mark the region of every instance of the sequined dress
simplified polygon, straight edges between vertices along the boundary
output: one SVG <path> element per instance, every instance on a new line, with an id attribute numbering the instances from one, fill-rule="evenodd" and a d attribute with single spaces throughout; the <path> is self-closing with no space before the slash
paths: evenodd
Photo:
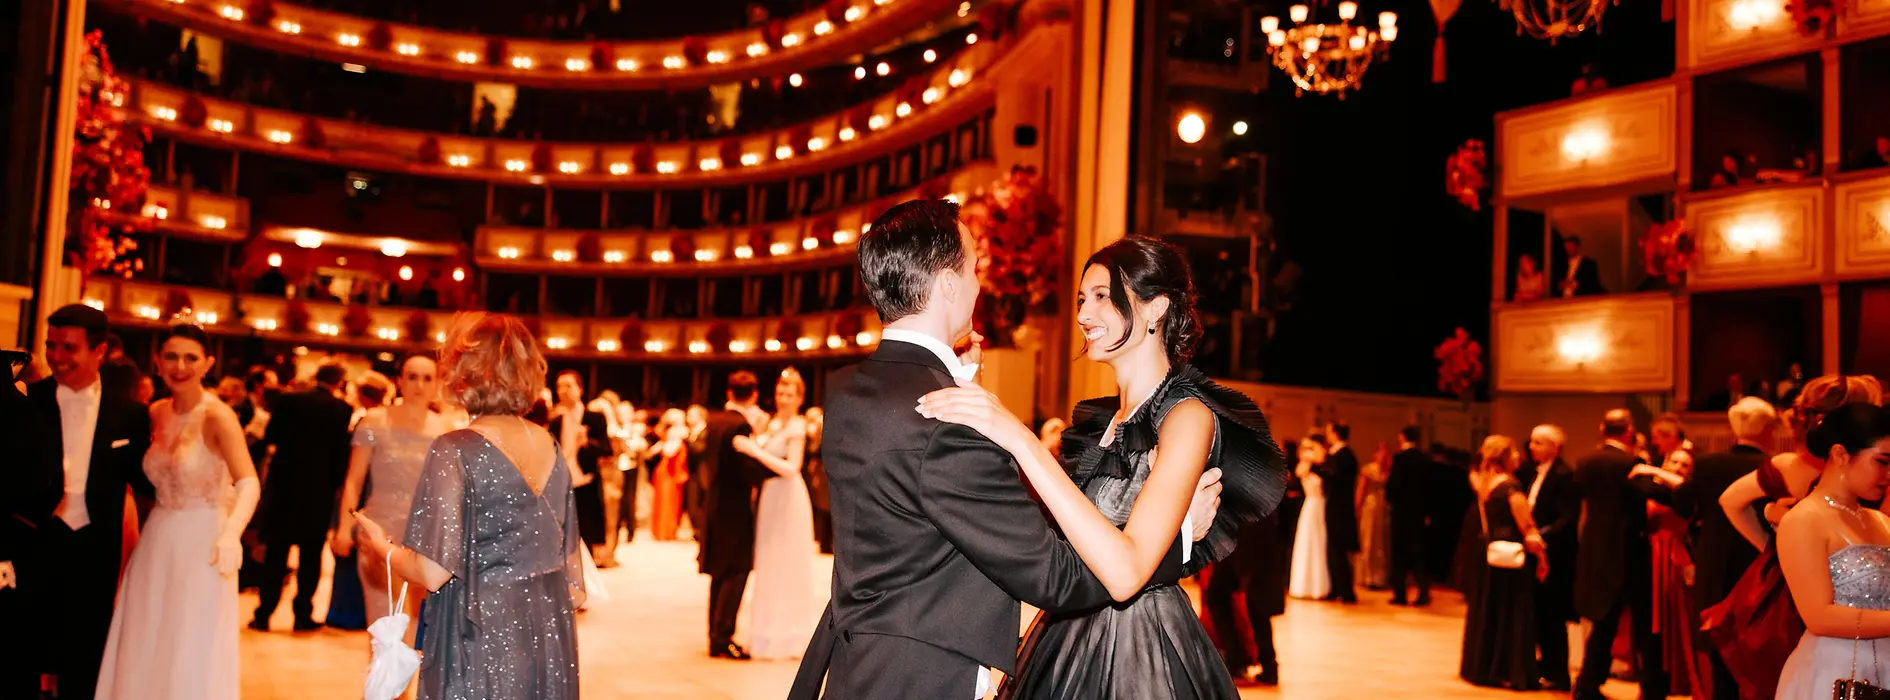
<path id="1" fill-rule="evenodd" d="M 583 597 L 580 551 L 569 467 L 559 455 L 542 493 L 535 493 L 515 465 L 479 433 L 463 429 L 444 434 L 433 443 L 414 497 L 404 544 L 452 573 L 452 579 L 429 596 L 423 611 L 425 630 L 418 694 L 422 700 L 570 700 L 578 697 L 578 663 L 573 610 Z"/>
<path id="2" fill-rule="evenodd" d="M 404 533 L 423 465 L 427 460 L 429 446 L 447 427 L 447 419 L 439 413 L 429 413 L 420 432 L 391 425 L 385 409 L 372 409 L 355 428 L 352 439 L 353 447 L 370 447 L 369 476 L 370 488 L 362 509 L 366 516 L 382 526 L 387 533 Z M 390 614 L 384 563 L 370 556 L 356 557 L 368 623 Z"/>
<path id="3" fill-rule="evenodd" d="M 161 408 L 154 419 L 152 444 L 144 459 L 144 472 L 156 487 L 157 500 L 123 573 L 95 697 L 105 700 L 236 700 L 240 697 L 238 591 L 235 576 L 223 577 L 211 562 L 224 523 L 232 489 L 228 468 L 222 458 L 208 448 L 203 435 L 205 415 L 214 397 L 206 397 L 181 416 Z"/>
<path id="4" fill-rule="evenodd" d="M 1038 615 L 1020 648 L 1018 676 L 1005 682 L 1000 699 L 1059 700 L 1233 700 L 1239 697 L 1223 660 L 1204 629 L 1187 593 L 1175 584 L 1150 585 L 1132 600 L 1081 615 Z M 1208 465 L 1223 468 L 1223 504 L 1207 537 L 1195 546 L 1189 568 L 1196 569 L 1230 554 L 1243 527 L 1274 511 L 1284 494 L 1288 476 L 1282 454 L 1270 435 L 1265 418 L 1248 398 L 1211 382 L 1196 369 L 1184 365 L 1176 367 L 1155 393 L 1120 426 L 1109 425 L 1119 403 L 1114 399 L 1088 400 L 1078 406 L 1072 427 L 1064 434 L 1064 458 L 1072 477 L 1101 512 L 1119 527 L 1125 524 L 1150 472 L 1160 424 L 1174 406 L 1187 399 L 1202 400 L 1218 418 Z"/>
<path id="5" fill-rule="evenodd" d="M 1890 686 L 1890 637 L 1857 641 L 1841 637 L 1826 637 L 1806 632 L 1785 664 L 1775 697 L 1779 700 L 1824 700 L 1833 697 L 1833 682 L 1843 678 L 1858 678 L 1881 688 Z M 1869 610 L 1890 610 L 1890 545 L 1853 544 L 1831 554 L 1828 560 L 1835 602 L 1840 605 Z M 1852 674 L 1853 658 L 1856 670 Z"/>

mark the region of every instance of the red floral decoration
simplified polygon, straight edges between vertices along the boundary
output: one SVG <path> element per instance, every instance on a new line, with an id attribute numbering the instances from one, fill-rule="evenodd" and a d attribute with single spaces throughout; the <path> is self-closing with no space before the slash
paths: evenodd
<path id="1" fill-rule="evenodd" d="M 684 39 L 681 48 L 682 55 L 690 65 L 700 65 L 705 64 L 708 52 L 706 41 L 699 37 L 692 36 Z"/>
<path id="2" fill-rule="evenodd" d="M 304 333 L 308 331 L 311 321 L 311 315 L 304 301 L 297 299 L 290 301 L 287 308 L 283 325 L 283 330 L 293 333 Z"/>
<path id="3" fill-rule="evenodd" d="M 776 329 L 775 339 L 780 342 L 784 349 L 792 349 L 797 347 L 797 343 L 802 334 L 802 325 L 798 319 L 783 319 Z"/>
<path id="4" fill-rule="evenodd" d="M 1801 34 L 1808 36 L 1822 35 L 1847 8 L 1847 0 L 1787 0 L 1786 8 Z"/>
<path id="5" fill-rule="evenodd" d="M 817 240 L 822 247 L 832 247 L 836 244 L 833 237 L 838 225 L 838 219 L 831 215 L 824 215 L 815 219 L 810 226 L 809 235 Z"/>
<path id="6" fill-rule="evenodd" d="M 940 177 L 928 180 L 920 184 L 917 190 L 919 199 L 941 199 L 950 193 L 950 184 L 948 179 Z"/>
<path id="7" fill-rule="evenodd" d="M 601 238 L 597 233 L 587 233 L 580 236 L 576 243 L 575 250 L 577 258 L 580 262 L 592 263 L 601 262 L 603 253 Z"/>
<path id="8" fill-rule="evenodd" d="M 618 338 L 623 350 L 633 352 L 642 352 L 645 341 L 645 330 L 640 319 L 632 317 L 627 319 L 619 334 Z"/>
<path id="9" fill-rule="evenodd" d="M 839 316 L 835 321 L 834 333 L 851 342 L 864 329 L 864 322 L 859 315 L 850 313 Z"/>
<path id="10" fill-rule="evenodd" d="M 655 160 L 653 148 L 646 144 L 635 146 L 631 154 L 631 164 L 635 172 L 639 174 L 655 173 Z"/>
<path id="11" fill-rule="evenodd" d="M 602 70 L 614 67 L 614 49 L 612 45 L 606 42 L 596 42 L 592 48 L 590 58 L 591 66 L 595 69 Z"/>
<path id="12" fill-rule="evenodd" d="M 763 227 L 750 230 L 747 243 L 755 256 L 771 255 L 773 239 L 773 229 Z"/>
<path id="13" fill-rule="evenodd" d="M 848 111 L 845 122 L 858 133 L 863 134 L 871 130 L 870 124 L 875 106 L 869 103 L 858 106 Z"/>
<path id="14" fill-rule="evenodd" d="M 926 105 L 923 101 L 923 94 L 930 85 L 930 75 L 916 75 L 906 80 L 898 92 L 898 99 L 909 104 L 915 110 L 921 109 Z"/>
<path id="15" fill-rule="evenodd" d="M 187 98 L 179 116 L 179 120 L 186 125 L 193 128 L 201 128 L 207 120 L 208 116 L 206 105 L 198 96 L 192 95 Z"/>
<path id="16" fill-rule="evenodd" d="M 507 46 L 504 40 L 499 38 L 489 38 L 485 47 L 485 62 L 491 67 L 503 67 L 506 62 L 506 56 Z"/>
<path id="17" fill-rule="evenodd" d="M 437 138 L 429 136 L 419 146 L 416 156 L 419 163 L 426 165 L 438 165 L 441 158 L 441 149 Z"/>
<path id="18" fill-rule="evenodd" d="M 536 172 L 543 173 L 551 172 L 553 168 L 551 148 L 549 144 L 541 142 L 534 147 L 530 157 L 531 168 Z"/>
<path id="19" fill-rule="evenodd" d="M 828 20 L 836 25 L 844 23 L 846 12 L 852 4 L 852 0 L 829 0 L 823 5 L 823 10 Z"/>
<path id="20" fill-rule="evenodd" d="M 349 306 L 344 314 L 342 321 L 343 328 L 350 336 L 363 337 L 369 335 L 371 323 L 371 317 L 366 307 L 358 304 Z"/>
<path id="21" fill-rule="evenodd" d="M 764 40 L 770 48 L 777 50 L 783 48 L 782 39 L 787 34 L 785 21 L 778 19 L 773 19 L 764 24 L 761 31 Z"/>
<path id="22" fill-rule="evenodd" d="M 727 352 L 732 338 L 732 333 L 727 323 L 721 322 L 715 322 L 706 332 L 705 339 L 713 352 Z"/>
<path id="23" fill-rule="evenodd" d="M 194 310 L 193 302 L 188 292 L 180 288 L 172 287 L 167 292 L 163 308 L 163 318 L 173 320 L 190 313 Z"/>
<path id="24" fill-rule="evenodd" d="M 405 337 L 411 342 L 427 342 L 432 340 L 431 323 L 431 318 L 425 311 L 415 310 L 403 322 Z"/>
<path id="25" fill-rule="evenodd" d="M 798 154 L 805 154 L 807 150 L 807 145 L 811 137 L 811 128 L 805 124 L 801 124 L 791 127 L 788 133 L 788 144 Z"/>
<path id="26" fill-rule="evenodd" d="M 257 26 L 268 27 L 277 15 L 271 0 L 251 0 L 245 13 L 245 18 Z"/>
<path id="27" fill-rule="evenodd" d="M 1455 198 L 1464 206 L 1472 211 L 1481 211 L 1482 200 L 1489 186 L 1487 175 L 1487 154 L 1482 140 L 1471 139 L 1465 142 L 1447 159 L 1446 187 L 1447 193 Z"/>
<path id="28" fill-rule="evenodd" d="M 1465 329 L 1458 327 L 1452 337 L 1446 340 L 1435 349 L 1434 356 L 1439 364 L 1437 385 L 1440 390 L 1467 402 L 1473 399 L 1476 387 L 1484 378 L 1483 351 L 1480 344 L 1469 336 Z"/>
<path id="29" fill-rule="evenodd" d="M 67 190 L 70 216 L 65 252 L 66 262 L 87 274 L 107 271 L 126 277 L 143 269 L 143 261 L 134 255 L 138 245 L 132 234 L 143 220 L 135 215 L 143 208 L 150 175 L 144 163 L 144 148 L 149 139 L 148 129 L 128 124 L 119 106 L 130 87 L 116 75 L 99 31 L 86 34 L 87 49 L 78 86 L 71 172 Z M 132 214 L 132 224 L 108 224 L 102 214 L 113 210 Z"/>
<path id="30" fill-rule="evenodd" d="M 1054 306 L 1063 266 L 1061 242 L 1062 208 L 1044 189 L 1034 168 L 1014 167 L 1007 175 L 963 204 L 959 215 L 976 239 L 981 283 L 991 311 L 985 335 L 989 342 L 1000 347 L 1010 342 L 1012 332 L 1022 323 L 1027 309 Z"/>
<path id="31" fill-rule="evenodd" d="M 685 231 L 671 235 L 670 242 L 670 250 L 676 262 L 692 261 L 696 248 L 693 236 Z"/>
<path id="32" fill-rule="evenodd" d="M 300 127 L 301 133 L 300 143 L 305 147 L 315 149 L 323 148 L 326 144 L 325 135 L 318 121 L 311 117 L 305 117 Z"/>
<path id="33" fill-rule="evenodd" d="M 1684 219 L 1676 219 L 1669 222 L 1652 224 L 1642 240 L 1645 270 L 1649 276 L 1661 279 L 1671 286 L 1680 285 L 1692 265 L 1696 252 L 1696 242 Z"/>
<path id="34" fill-rule="evenodd" d="M 978 24 L 985 36 L 980 38 L 999 39 L 1010 29 L 1011 13 L 1012 8 L 1008 3 L 994 0 L 980 9 L 979 14 Z"/>
<path id="35" fill-rule="evenodd" d="M 392 45 L 392 31 L 386 23 L 378 23 L 369 30 L 365 37 L 366 46 L 375 51 L 388 51 Z"/>
<path id="36" fill-rule="evenodd" d="M 742 152 L 741 143 L 733 138 L 720 142 L 718 149 L 718 157 L 725 169 L 739 165 Z"/>

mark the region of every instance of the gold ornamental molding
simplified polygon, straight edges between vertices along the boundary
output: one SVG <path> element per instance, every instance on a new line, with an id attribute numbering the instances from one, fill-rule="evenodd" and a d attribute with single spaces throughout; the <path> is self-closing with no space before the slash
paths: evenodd
<path id="1" fill-rule="evenodd" d="M 1652 178 L 1671 177 L 1676 171 L 1677 90 L 1671 83 L 1610 93 L 1498 118 L 1499 196 L 1514 198 L 1626 183 Z"/>
<path id="2" fill-rule="evenodd" d="M 1841 35 L 1868 30 L 1881 30 L 1890 26 L 1890 0 L 1850 0 L 1849 10 L 1840 23 L 1839 33 Z"/>
<path id="3" fill-rule="evenodd" d="M 1837 229 L 1836 234 L 1838 250 L 1837 261 L 1838 273 L 1845 276 L 1868 274 L 1882 275 L 1890 272 L 1890 175 L 1846 183 L 1836 188 Z"/>
<path id="4" fill-rule="evenodd" d="M 1803 36 L 1780 0 L 1688 0 L 1690 12 L 1690 32 L 1687 43 L 1687 68 L 1696 71 L 1704 67 L 1736 63 L 1750 63 L 1811 50 L 1820 44 L 1823 35 Z"/>
<path id="5" fill-rule="evenodd" d="M 1495 388 L 1501 392 L 1613 393 L 1671 390 L 1675 379 L 1674 299 L 1663 293 L 1552 301 L 1500 307 L 1496 312 Z"/>
<path id="6" fill-rule="evenodd" d="M 1822 185 L 1817 182 L 1789 187 L 1769 188 L 1733 196 L 1689 201 L 1684 206 L 1684 216 L 1691 224 L 1700 247 L 1688 285 L 1696 290 L 1735 287 L 1771 286 L 1817 281 L 1824 271 L 1824 217 L 1825 195 Z"/>

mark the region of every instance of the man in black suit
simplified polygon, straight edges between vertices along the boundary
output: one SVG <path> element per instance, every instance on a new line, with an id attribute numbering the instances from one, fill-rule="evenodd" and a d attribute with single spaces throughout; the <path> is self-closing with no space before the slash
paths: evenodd
<path id="1" fill-rule="evenodd" d="M 1645 476 L 1633 476 L 1634 467 L 1640 463 L 1631 444 L 1634 435 L 1633 416 L 1624 408 L 1605 413 L 1601 426 L 1602 448 L 1582 460 L 1575 476 L 1582 495 L 1581 538 L 1576 575 L 1576 610 L 1593 625 L 1585 645 L 1583 664 L 1572 699 L 1601 698 L 1600 688 L 1610 675 L 1612 645 L 1624 612 L 1630 613 L 1634 651 L 1639 659 L 1641 695 L 1645 698 L 1666 698 L 1669 685 L 1658 636 L 1653 630 L 1651 555 L 1647 527 L 1647 501 L 1671 496 L 1661 484 Z"/>
<path id="2" fill-rule="evenodd" d="M 1437 465 L 1418 445 L 1421 435 L 1421 427 L 1413 425 L 1400 430 L 1399 452 L 1393 456 L 1390 474 L 1387 479 L 1385 497 L 1390 509 L 1390 585 L 1393 591 L 1391 605 L 1407 605 L 1406 580 L 1412 580 L 1417 590 L 1416 605 L 1425 606 L 1431 604 L 1429 571 L 1425 565 L 1424 544 L 1426 527 L 1438 505 L 1435 486 L 1441 479 Z"/>
<path id="3" fill-rule="evenodd" d="M 1722 601 L 1760 552 L 1740 533 L 1719 504 L 1719 497 L 1736 481 L 1765 464 L 1778 416 L 1770 403 L 1757 397 L 1744 397 L 1727 412 L 1736 444 L 1730 451 L 1697 457 L 1691 477 L 1674 492 L 1674 507 L 1690 521 L 1696 533 L 1693 549 L 1695 572 L 1693 591 L 1695 610 L 1703 610 Z M 1707 653 L 1714 676 L 1711 700 L 1738 700 L 1738 686 L 1713 644 L 1702 635 L 1697 635 L 1695 645 Z"/>
<path id="4" fill-rule="evenodd" d="M 1559 426 L 1544 424 L 1532 430 L 1528 445 L 1530 460 L 1516 472 L 1516 478 L 1527 487 L 1533 518 L 1546 544 L 1549 563 L 1547 578 L 1534 588 L 1541 673 L 1546 686 L 1554 690 L 1570 690 L 1568 624 L 1577 620 L 1573 604 L 1580 538 L 1578 530 L 1582 505 L 1575 470 L 1561 458 L 1567 435 Z"/>
<path id="5" fill-rule="evenodd" d="M 149 444 L 150 424 L 148 409 L 131 398 L 130 387 L 108 386 L 99 373 L 106 360 L 107 319 L 102 312 L 83 305 L 68 305 L 49 315 L 46 357 L 54 376 L 28 386 L 33 423 L 39 428 L 37 453 L 63 475 L 63 496 L 49 518 L 30 523 L 36 532 L 25 545 L 36 550 L 17 574 L 30 603 L 41 617 L 39 625 L 25 628 L 45 636 L 43 672 L 55 676 L 61 699 L 92 698 L 111 622 L 123 556 L 124 519 L 127 485 L 148 496 L 155 493 L 142 471 L 142 461 Z M 34 471 L 48 469 L 46 463 L 33 466 Z"/>
<path id="6" fill-rule="evenodd" d="M 706 519 L 706 505 L 709 486 L 707 474 L 704 468 L 708 451 L 706 432 L 709 413 L 706 407 L 701 405 L 692 405 L 686 411 L 686 422 L 689 432 L 687 440 L 687 467 L 690 479 L 684 484 L 684 507 L 689 519 L 694 538 L 699 541 L 703 538 Z"/>
<path id="7" fill-rule="evenodd" d="M 260 603 L 249 628 L 267 632 L 270 618 L 281 601 L 290 546 L 298 549 L 297 591 L 293 606 L 295 631 L 319 630 L 321 624 L 313 619 L 313 597 L 321 578 L 322 553 L 335 512 L 351 449 L 349 423 L 354 409 L 337 395 L 346 377 L 341 366 L 327 363 L 315 372 L 316 387 L 308 391 L 282 396 L 272 414 L 262 442 L 273 449 L 261 494 L 258 518 L 262 520 L 261 539 L 265 546 L 263 578 L 258 587 Z"/>
<path id="8" fill-rule="evenodd" d="M 1602 286 L 1596 261 L 1582 254 L 1582 241 L 1577 236 L 1565 236 L 1563 240 L 1565 256 L 1561 278 L 1558 282 L 1557 291 L 1561 297 L 1570 297 L 1605 294 L 1606 290 Z"/>
<path id="9" fill-rule="evenodd" d="M 589 409 L 584 400 L 584 381 L 578 372 L 567 369 L 558 373 L 555 380 L 557 404 L 551 408 L 548 430 L 558 441 L 569 468 L 574 470 L 574 500 L 580 535 L 586 546 L 591 548 L 595 559 L 609 565 L 614 562 L 614 551 L 607 551 L 607 544 L 614 542 L 607 531 L 609 523 L 605 512 L 602 469 L 616 467 L 610 460 L 615 450 L 611 447 L 607 416 Z M 634 503 L 635 491 L 627 488 L 625 496 Z M 634 533 L 635 521 L 628 524 Z"/>
<path id="10" fill-rule="evenodd" d="M 711 657 L 746 661 L 750 655 L 733 641 L 742 595 L 754 562 L 756 489 L 771 473 L 752 458 L 735 449 L 735 438 L 754 435 L 749 415 L 758 398 L 758 379 L 750 372 L 740 370 L 729 377 L 725 410 L 710 414 L 703 437 L 707 450 L 703 468 L 710 482 L 704 505 L 704 520 L 700 551 L 700 572 L 711 576 L 709 611 L 709 653 Z"/>
<path id="11" fill-rule="evenodd" d="M 859 240 L 859 262 L 869 296 L 885 325 L 881 343 L 869 359 L 835 374 L 828 384 L 824 457 L 834 509 L 835 553 L 831 602 L 810 644 L 789 696 L 790 700 L 815 700 L 823 688 L 829 700 L 967 700 L 989 690 L 989 668 L 1015 672 L 1021 599 L 1050 612 L 1073 612 L 1108 605 L 1112 597 L 1064 540 L 1060 540 L 1030 496 L 1008 452 L 969 428 L 926 419 L 914 410 L 923 394 L 974 380 L 978 367 L 964 364 L 952 349 L 953 341 L 971 336 L 971 321 L 978 294 L 974 240 L 956 219 L 957 206 L 945 200 L 913 200 L 888 209 Z M 1182 550 L 1174 546 L 1150 582 L 1172 582 L 1182 573 Z M 1204 524 L 1199 505 L 1219 497 L 1216 484 L 1198 492 L 1191 521 Z"/>
<path id="12" fill-rule="evenodd" d="M 1349 425 L 1342 421 L 1333 421 L 1325 427 L 1330 452 L 1326 461 L 1312 469 L 1323 479 L 1323 489 L 1326 496 L 1327 560 L 1331 591 L 1325 600 L 1352 603 L 1358 602 L 1354 584 L 1353 555 L 1361 550 L 1355 496 L 1359 467 L 1356 455 L 1349 447 Z"/>
<path id="13" fill-rule="evenodd" d="M 48 572 L 37 560 L 36 542 L 63 498 L 64 477 L 61 458 L 52 442 L 41 437 L 53 433 L 32 409 L 33 403 L 17 388 L 12 367 L 7 367 L 8 382 L 0 390 L 0 415 L 12 417 L 0 422 L 0 444 L 11 446 L 9 460 L 0 469 L 0 630 L 44 630 L 37 613 L 44 608 L 30 599 L 33 594 L 42 595 Z M 31 698 L 39 692 L 41 670 L 37 664 L 39 640 L 28 634 L 0 634 L 0 698 Z"/>

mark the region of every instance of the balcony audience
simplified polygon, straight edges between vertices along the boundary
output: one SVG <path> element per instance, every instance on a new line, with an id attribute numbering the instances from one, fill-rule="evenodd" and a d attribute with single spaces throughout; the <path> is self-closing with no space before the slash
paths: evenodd
<path id="1" fill-rule="evenodd" d="M 1578 236 L 1563 236 L 1564 261 L 1558 289 L 1559 296 L 1563 298 L 1605 294 L 1600 278 L 1599 267 L 1595 260 L 1583 255 L 1582 241 Z"/>
<path id="2" fill-rule="evenodd" d="M 1518 259 L 1518 269 L 1516 275 L 1513 300 L 1517 302 L 1526 302 L 1541 299 L 1546 295 L 1545 277 L 1534 254 L 1523 254 Z"/>

